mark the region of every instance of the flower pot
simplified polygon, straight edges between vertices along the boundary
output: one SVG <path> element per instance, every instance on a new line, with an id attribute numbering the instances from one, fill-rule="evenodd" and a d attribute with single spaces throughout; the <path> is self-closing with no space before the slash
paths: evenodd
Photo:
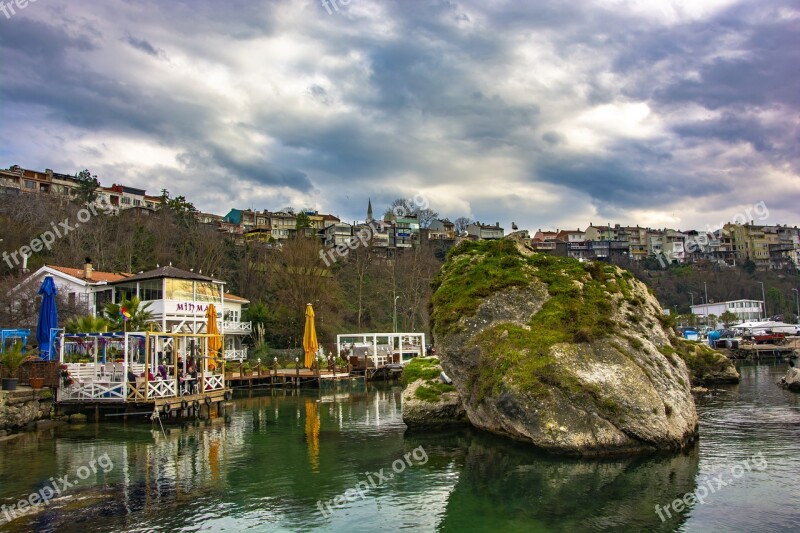
<path id="1" fill-rule="evenodd" d="M 18 378 L 2 378 L 2 390 L 8 391 L 12 391 L 16 390 L 17 386 Z"/>
<path id="2" fill-rule="evenodd" d="M 44 378 L 38 377 L 31 377 L 33 378 L 29 378 L 30 386 L 35 390 L 42 389 L 44 385 Z"/>

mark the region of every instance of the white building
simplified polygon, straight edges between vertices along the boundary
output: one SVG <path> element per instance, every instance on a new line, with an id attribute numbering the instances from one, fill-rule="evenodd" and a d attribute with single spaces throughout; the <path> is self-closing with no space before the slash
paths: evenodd
<path id="1" fill-rule="evenodd" d="M 691 306 L 691 312 L 695 315 L 706 317 L 713 314 L 719 317 L 728 310 L 737 316 L 737 322 L 742 322 L 760 319 L 763 315 L 763 301 L 742 299 L 733 301 L 695 305 Z"/>
<path id="2" fill-rule="evenodd" d="M 479 222 L 468 224 L 467 229 L 467 233 L 471 238 L 479 240 L 491 240 L 502 239 L 504 236 L 504 229 L 500 227 L 498 222 L 494 225 L 486 225 Z"/>
<path id="3" fill-rule="evenodd" d="M 42 267 L 21 283 L 18 287 L 32 283 L 38 288 L 46 276 L 52 276 L 59 293 L 66 294 L 70 303 L 85 304 L 87 313 L 102 316 L 105 305 L 138 296 L 142 303 L 150 303 L 148 309 L 153 315 L 153 322 L 158 323 L 160 331 L 175 333 L 205 333 L 206 320 L 205 315 L 209 304 L 214 304 L 217 310 L 218 326 L 224 338 L 225 358 L 236 359 L 246 357 L 246 351 L 242 344 L 243 339 L 252 332 L 251 322 L 241 322 L 242 313 L 249 300 L 224 292 L 224 282 L 197 273 L 186 271 L 169 266 L 134 275 L 130 274 L 95 271 L 89 262 L 82 269 L 48 265 Z"/>

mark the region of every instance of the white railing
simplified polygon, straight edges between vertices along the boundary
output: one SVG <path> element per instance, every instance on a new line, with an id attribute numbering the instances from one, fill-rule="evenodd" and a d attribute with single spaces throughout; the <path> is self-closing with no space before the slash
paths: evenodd
<path id="1" fill-rule="evenodd" d="M 222 333 L 248 333 L 252 332 L 252 322 L 223 321 L 222 320 L 221 328 Z"/>
<path id="2" fill-rule="evenodd" d="M 59 388 L 58 393 L 58 401 L 94 400 L 97 401 L 119 401 L 124 400 L 124 382 L 111 382 L 93 381 L 81 383 L 77 381 L 66 387 Z"/>
<path id="3" fill-rule="evenodd" d="M 148 398 L 163 398 L 176 396 L 176 380 L 164 380 L 158 381 L 148 381 Z"/>
<path id="4" fill-rule="evenodd" d="M 205 391 L 209 391 L 218 390 L 224 389 L 224 375 L 212 375 L 205 377 Z"/>
<path id="5" fill-rule="evenodd" d="M 247 359 L 248 356 L 247 349 L 226 349 L 224 352 L 224 358 L 227 360 L 240 360 Z"/>

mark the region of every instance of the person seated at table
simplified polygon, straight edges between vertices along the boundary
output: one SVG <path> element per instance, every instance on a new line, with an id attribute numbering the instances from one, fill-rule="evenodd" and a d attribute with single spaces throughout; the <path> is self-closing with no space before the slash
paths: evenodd
<path id="1" fill-rule="evenodd" d="M 168 376 L 167 369 L 165 364 L 161 363 L 158 367 L 157 372 L 158 376 L 163 380 L 167 380 Z"/>
<path id="2" fill-rule="evenodd" d="M 184 364 L 183 360 L 181 356 L 178 356 L 178 363 L 177 361 L 178 372 L 181 373 L 184 371 Z"/>
<path id="3" fill-rule="evenodd" d="M 155 376 L 148 370 L 145 374 L 144 370 L 141 375 L 141 377 L 145 377 L 146 379 L 146 381 L 155 381 Z"/>
<path id="4" fill-rule="evenodd" d="M 137 377 L 135 373 L 134 373 L 132 369 L 129 369 L 127 373 L 127 378 L 129 382 L 131 382 L 135 383 L 137 379 Z"/>
<path id="5" fill-rule="evenodd" d="M 192 366 L 189 372 L 189 377 L 191 378 L 189 382 L 190 393 L 194 394 L 196 392 L 197 384 L 197 380 L 198 374 L 196 366 L 192 365 Z"/>

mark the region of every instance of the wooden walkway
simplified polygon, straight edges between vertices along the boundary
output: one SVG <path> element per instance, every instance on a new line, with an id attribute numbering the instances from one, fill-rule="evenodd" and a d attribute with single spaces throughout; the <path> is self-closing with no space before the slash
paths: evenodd
<path id="1" fill-rule="evenodd" d="M 796 343 L 790 343 L 778 345 L 768 344 L 740 344 L 738 348 L 726 349 L 721 349 L 730 359 L 741 360 L 783 359 L 797 353 Z"/>
<path id="2" fill-rule="evenodd" d="M 226 373 L 226 380 L 228 387 L 235 389 L 263 387 L 297 387 L 308 385 L 318 387 L 328 383 L 347 382 L 363 379 L 363 376 L 359 376 L 346 372 L 320 371 L 318 375 L 316 371 L 305 369 L 282 369 L 272 370 L 262 369 L 261 371 L 243 375 L 238 372 Z"/>

